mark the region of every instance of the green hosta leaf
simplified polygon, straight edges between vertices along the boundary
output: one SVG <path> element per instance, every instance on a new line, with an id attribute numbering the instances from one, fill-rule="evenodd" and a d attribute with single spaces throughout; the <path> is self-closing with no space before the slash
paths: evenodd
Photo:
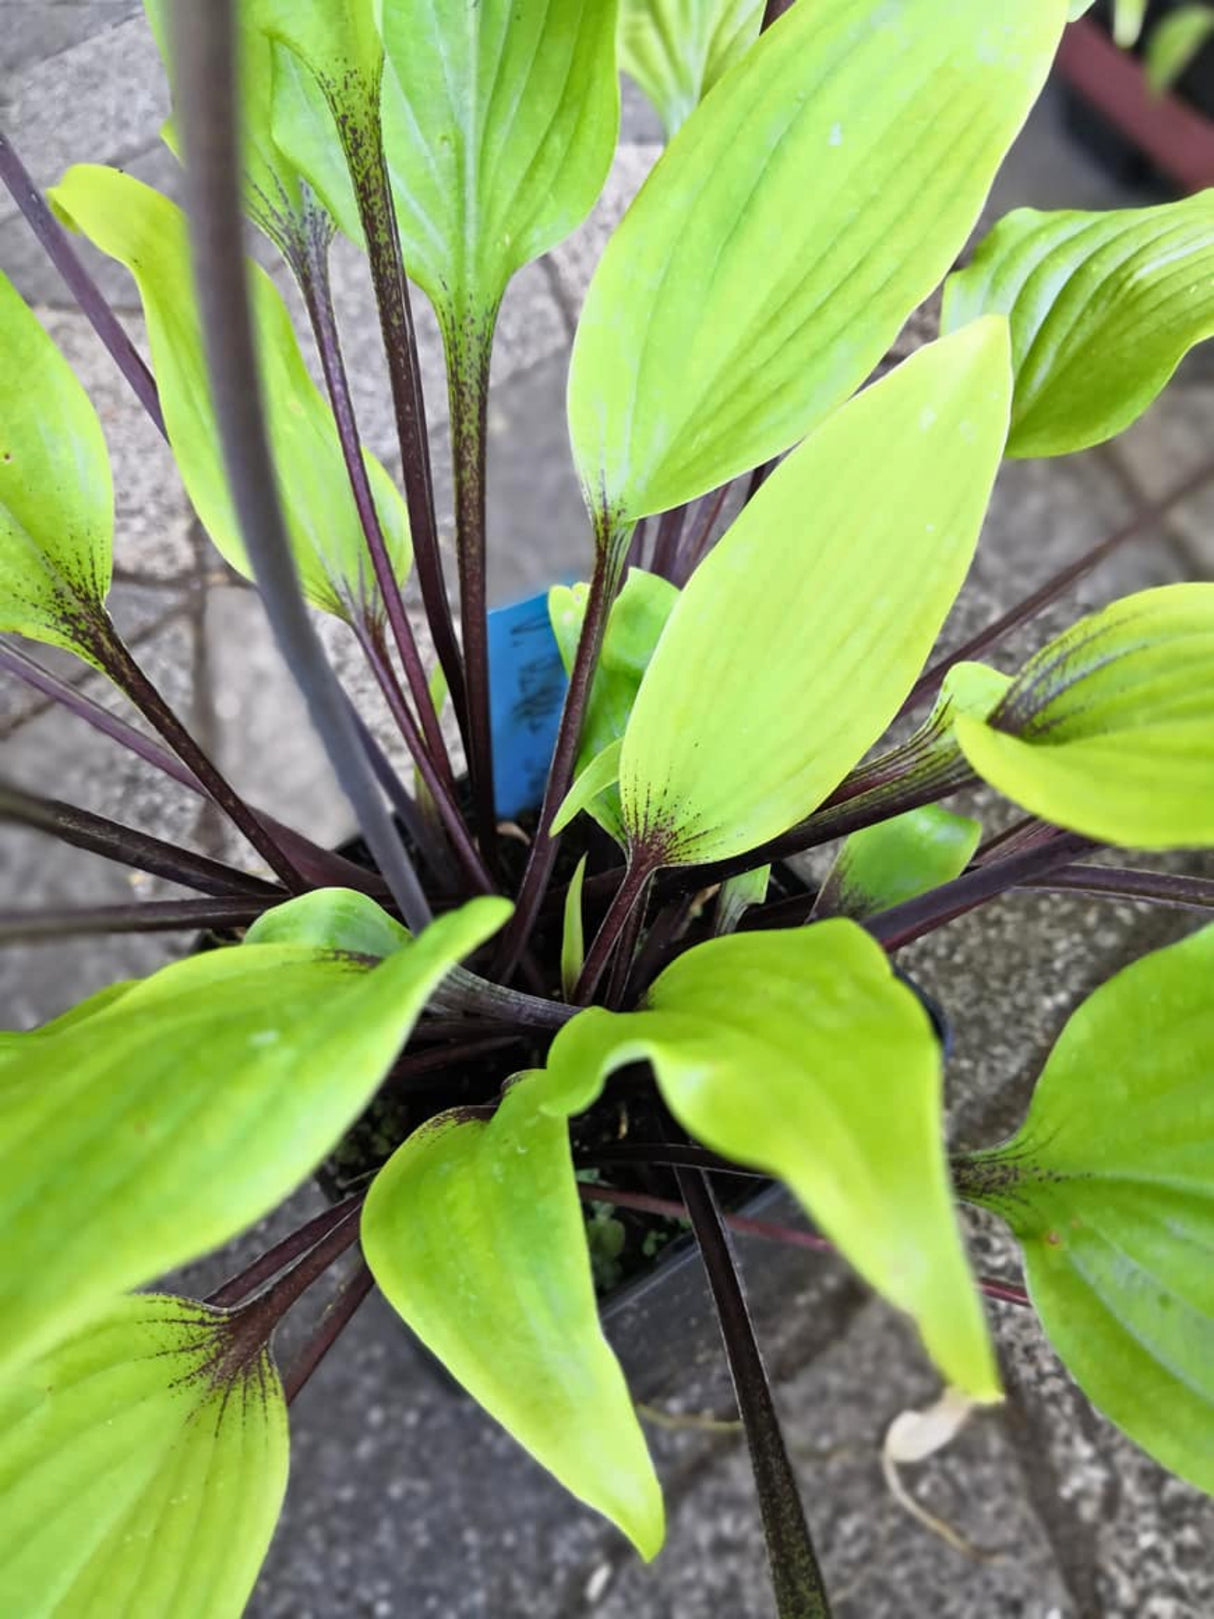
<path id="1" fill-rule="evenodd" d="M 962 717 L 955 722 L 958 739 L 975 771 L 1004 795 L 1039 817 L 1105 842 L 1147 848 L 1214 844 L 1214 584 L 1179 584 L 1137 593 L 1085 618 L 1030 659 L 986 721 Z"/>
<path id="2" fill-rule="evenodd" d="M 110 582 L 113 527 L 113 492 L 106 444 L 95 411 L 72 370 L 8 279 L 0 272 L 0 629 L 66 648 L 95 663 L 93 623 L 102 617 Z"/>
<path id="3" fill-rule="evenodd" d="M 726 935 L 733 932 L 748 909 L 765 902 L 769 885 L 771 869 L 770 865 L 763 865 L 751 871 L 742 873 L 725 881 L 719 891 L 715 910 L 713 931 L 715 936 Z"/>
<path id="4" fill-rule="evenodd" d="M 243 942 L 248 945 L 275 944 L 309 945 L 316 948 L 376 958 L 387 958 L 409 942 L 409 932 L 369 896 L 347 888 L 324 888 L 296 897 L 264 913 L 248 928 Z"/>
<path id="5" fill-rule="evenodd" d="M 1148 0 L 1112 0 L 1113 8 L 1113 34 L 1115 42 L 1123 48 L 1128 49 L 1134 46 L 1139 40 L 1145 21 Z"/>
<path id="6" fill-rule="evenodd" d="M 1107 440 L 1133 422 L 1157 396 L 1188 349 L 1214 332 L 1214 189 L 1177 202 L 1141 209 L 1090 213 L 1017 210 L 1002 220 L 981 244 L 971 264 L 946 283 L 942 328 L 951 331 L 988 312 L 1006 313 L 1011 322 L 1016 382 L 1008 454 L 1025 457 L 1070 453 Z"/>
<path id="7" fill-rule="evenodd" d="M 630 844 L 655 863 L 680 864 L 731 858 L 790 828 L 823 800 L 888 726 L 927 657 L 968 569 L 1003 447 L 1010 393 L 1006 325 L 993 319 L 921 350 L 897 370 L 834 414 L 774 472 L 690 579 L 671 614 L 635 701 L 621 756 L 620 791 Z"/>
<path id="8" fill-rule="evenodd" d="M 869 0 L 795 4 L 726 76 L 673 140 L 607 247 L 589 291 L 574 345 L 569 386 L 570 427 L 583 489 L 602 536 L 645 515 L 672 508 L 787 449 L 856 388 L 887 351 L 904 321 L 949 268 L 980 212 L 996 168 L 1041 87 L 1064 23 L 1064 0 L 904 0 L 892 7 Z"/>
<path id="9" fill-rule="evenodd" d="M 113 1302 L 70 1338 L 0 1386 L 0 1611 L 10 1615 L 81 1619 L 120 1614 L 131 1619 L 240 1619 L 267 1550 L 285 1493 L 288 1467 L 287 1411 L 281 1387 L 267 1351 L 236 1344 L 227 1314 L 184 1299 L 145 1294 Z"/>
<path id="10" fill-rule="evenodd" d="M 6 1363 L 41 1351 L 114 1293 L 140 1284 L 223 1243 L 278 1204 L 311 1171 L 369 1100 L 436 987 L 456 963 L 496 930 L 509 910 L 505 901 L 478 900 L 438 921 L 372 971 L 357 960 L 296 945 L 265 945 L 212 952 L 165 968 L 86 1020 L 53 1035 L 34 1033 L 6 1063 L 0 1097 L 0 1222 L 6 1235 L 0 1260 L 0 1307 L 5 1323 L 0 1359 Z"/>
<path id="11" fill-rule="evenodd" d="M 763 0 L 622 0 L 619 24 L 619 65 L 644 91 L 662 117 L 668 136 L 672 137 L 716 81 L 757 39 L 764 9 Z"/>
<path id="12" fill-rule="evenodd" d="M 331 97 L 377 94 L 383 68 L 383 49 L 376 14 L 383 0 L 242 0 L 245 7 L 262 32 L 286 44 Z"/>
<path id="13" fill-rule="evenodd" d="M 961 1160 L 957 1181 L 965 1196 L 1001 1212 L 1023 1246 L 1030 1292 L 1050 1340 L 1092 1402 L 1159 1461 L 1206 1491 L 1214 1492 L 1214 1086 L 1214 929 L 1208 928 L 1177 945 L 1144 957 L 1098 989 L 1071 1017 L 1047 1061 L 1023 1127 L 1010 1143 Z"/>
<path id="14" fill-rule="evenodd" d="M 423 1128 L 401 1146 L 370 1187 L 362 1222 L 363 1251 L 382 1291 L 418 1336 L 484 1407 L 572 1492 L 621 1527 L 647 1559 L 658 1552 L 664 1533 L 662 1497 L 620 1368 L 601 1332 L 565 1120 L 538 1107 L 536 1076 L 522 1075 L 509 1086 L 491 1122 L 451 1112 Z"/>
<path id="15" fill-rule="evenodd" d="M 271 125 L 273 141 L 324 201 L 328 211 L 354 241 L 364 241 L 356 185 L 374 177 L 382 161 L 380 111 L 385 59 L 376 15 L 381 0 L 242 0 L 247 26 L 274 43 Z"/>
<path id="16" fill-rule="evenodd" d="M 242 136 L 246 212 L 283 253 L 289 253 L 309 211 L 299 184 L 303 174 L 333 220 L 356 241 L 362 240 L 357 209 L 333 119 L 319 86 L 286 47 L 269 37 L 259 25 L 255 7 L 245 2 L 235 8 L 239 29 Z M 167 42 L 169 0 L 143 0 L 162 59 L 169 65 Z M 175 154 L 180 155 L 175 125 L 171 119 L 161 134 Z"/>
<path id="17" fill-rule="evenodd" d="M 468 324 L 489 329 L 510 276 L 568 235 L 585 218 L 601 190 L 616 143 L 619 95 L 614 52 L 616 0 L 483 0 L 441 4 L 434 0 L 382 0 L 384 41 L 389 65 L 384 87 L 384 132 L 406 263 L 435 306 L 450 348 L 469 341 Z"/>
<path id="18" fill-rule="evenodd" d="M 583 855 L 579 861 L 567 890 L 564 909 L 561 955 L 561 976 L 562 992 L 567 1000 L 571 1000 L 584 963 L 584 932 L 582 899 L 587 856 Z"/>
<path id="19" fill-rule="evenodd" d="M 1214 33 L 1214 9 L 1207 5 L 1193 4 L 1183 6 L 1161 18 L 1148 37 L 1145 54 L 1145 69 L 1149 86 L 1158 93 L 1163 93 L 1181 77 Z"/>
<path id="20" fill-rule="evenodd" d="M 740 1163 L 784 1179 L 812 1217 L 872 1286 L 915 1317 L 929 1350 L 949 1381 L 978 1399 L 997 1398 L 998 1382 L 980 1303 L 970 1275 L 952 1206 L 942 1135 L 940 1053 L 926 1014 L 914 993 L 895 980 L 881 948 L 858 925 L 840 918 L 797 930 L 745 933 L 708 941 L 690 950 L 657 978 L 642 1012 L 621 1015 L 592 1007 L 564 1027 L 550 1050 L 544 1105 L 554 1112 L 579 1112 L 592 1103 L 610 1072 L 645 1058 L 652 1064 L 665 1101 L 681 1124 L 703 1144 Z"/>
<path id="21" fill-rule="evenodd" d="M 674 585 L 657 575 L 632 567 L 610 611 L 603 646 L 596 669 L 581 735 L 577 764 L 579 776 L 624 735 L 641 681 L 679 594 Z M 571 671 L 584 618 L 588 586 L 553 586 L 548 597 L 549 616 L 567 674 Z M 621 844 L 625 841 L 618 789 L 611 787 L 585 807 L 598 823 Z"/>
<path id="22" fill-rule="evenodd" d="M 955 879 L 968 866 L 983 832 L 979 822 L 930 803 L 853 833 L 847 838 L 815 906 L 817 915 L 841 914 L 860 920 Z"/>
<path id="23" fill-rule="evenodd" d="M 554 816 L 551 829 L 553 834 L 559 833 L 583 810 L 597 809 L 596 800 L 617 782 L 619 775 L 619 763 L 623 743 L 616 741 L 611 743 L 582 770 Z"/>
<path id="24" fill-rule="evenodd" d="M 201 522 L 226 560 L 247 578 L 251 574 L 230 499 L 209 392 L 201 333 L 193 296 L 185 216 L 173 203 L 133 178 L 108 168 L 81 165 L 71 169 L 51 195 L 60 214 L 134 274 L 146 314 L 153 361 L 170 439 L 186 489 Z M 253 265 L 250 277 L 269 432 L 295 558 L 305 593 L 314 604 L 346 620 L 382 610 L 332 414 L 308 375 L 285 305 L 266 273 Z M 378 460 L 364 454 L 396 577 L 405 577 L 412 561 L 405 504 Z"/>

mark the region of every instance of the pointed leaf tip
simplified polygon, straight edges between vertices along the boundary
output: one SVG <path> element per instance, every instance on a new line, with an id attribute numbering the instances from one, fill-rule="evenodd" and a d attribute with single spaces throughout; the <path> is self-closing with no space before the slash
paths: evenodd
<path id="1" fill-rule="evenodd" d="M 362 1225 L 363 1251 L 383 1293 L 419 1337 L 494 1418 L 572 1493 L 617 1524 L 647 1560 L 656 1554 L 664 1536 L 661 1490 L 620 1368 L 599 1326 L 581 1207 L 576 1191 L 566 1121 L 541 1109 L 542 1075 L 516 1076 L 489 1123 L 452 1113 L 411 1136 L 381 1171 L 367 1196 Z"/>
<path id="2" fill-rule="evenodd" d="M 684 1128 L 715 1152 L 785 1181 L 815 1221 L 872 1286 L 915 1319 L 927 1348 L 948 1380 L 981 1402 L 1000 1398 L 999 1382 L 984 1317 L 958 1229 L 943 1143 L 940 1051 L 918 997 L 894 978 L 885 953 L 861 927 L 838 918 L 802 929 L 729 935 L 695 946 L 657 978 L 644 1011 L 622 1015 L 592 1007 L 567 1024 L 554 1041 L 542 1082 L 541 1105 L 558 1117 L 589 1107 L 609 1075 L 629 1062 L 650 1061 L 667 1104 Z"/>
<path id="3" fill-rule="evenodd" d="M 921 349 L 898 369 L 838 410 L 778 467 L 693 575 L 672 609 L 634 703 L 620 759 L 620 793 L 629 841 L 635 849 L 658 849 L 668 865 L 733 858 L 780 834 L 816 809 L 889 725 L 922 668 L 969 567 L 1005 442 L 1011 387 L 1007 322 L 996 316 Z M 882 476 L 873 478 L 874 446 L 881 446 Z"/>

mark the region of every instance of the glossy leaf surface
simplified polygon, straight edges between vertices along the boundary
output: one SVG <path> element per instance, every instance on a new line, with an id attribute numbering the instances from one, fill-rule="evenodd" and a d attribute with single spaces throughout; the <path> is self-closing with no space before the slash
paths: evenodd
<path id="1" fill-rule="evenodd" d="M 1003 447 L 1010 393 L 1006 324 L 995 318 L 922 350 L 837 412 L 778 467 L 692 576 L 671 614 L 636 698 L 621 755 L 620 790 L 630 844 L 670 865 L 731 858 L 782 832 L 813 811 L 885 730 L 918 675 L 967 572 Z"/>
<path id="2" fill-rule="evenodd" d="M 757 38 L 764 8 L 763 0 L 622 0 L 619 25 L 619 65 L 644 91 L 661 116 L 668 136 L 672 137 L 714 84 Z"/>
<path id="3" fill-rule="evenodd" d="M 682 1125 L 703 1144 L 737 1162 L 783 1179 L 816 1222 L 872 1286 L 913 1316 L 944 1377 L 978 1399 L 997 1398 L 998 1382 L 979 1300 L 970 1276 L 952 1204 L 942 1136 L 940 1051 L 926 1014 L 915 995 L 895 979 L 882 949 L 856 923 L 838 919 L 795 930 L 746 933 L 709 941 L 691 949 L 655 980 L 643 1011 L 623 1015 L 592 1007 L 564 1027 L 553 1044 L 546 1073 L 547 1107 L 570 1114 L 591 1105 L 609 1074 L 631 1062 L 649 1060 L 666 1103 Z"/>
<path id="4" fill-rule="evenodd" d="M 1017 210 L 1002 220 L 980 245 L 971 264 L 947 281 L 942 321 L 943 331 L 954 330 L 984 313 L 1000 312 L 1010 318 L 1016 379 L 1008 454 L 1015 456 L 1048 456 L 1072 452 L 1107 440 L 1133 422 L 1158 395 L 1187 351 L 1214 332 L 1214 190 L 1181 201 L 1144 209 L 1095 212 Z"/>
<path id="5" fill-rule="evenodd" d="M 185 216 L 173 203 L 133 178 L 108 168 L 84 165 L 71 169 L 51 195 L 60 214 L 134 274 L 146 314 L 154 367 L 170 439 L 186 490 L 204 527 L 225 559 L 247 578 L 250 570 L 230 499 L 209 392 L 200 328 L 193 296 Z M 309 376 L 284 303 L 266 273 L 253 265 L 250 276 L 268 426 L 294 554 L 305 593 L 314 604 L 345 619 L 357 616 L 364 602 L 381 611 L 371 563 L 346 473 L 333 415 Z M 412 560 L 404 501 L 378 460 L 364 455 L 396 577 L 404 579 Z"/>
<path id="6" fill-rule="evenodd" d="M 111 1303 L 77 1333 L 0 1385 L 0 1610 L 11 1615 L 80 1619 L 119 1613 L 130 1619 L 240 1619 L 281 1510 L 288 1470 L 287 1409 L 277 1374 L 265 1350 L 225 1364 L 232 1346 L 224 1313 L 185 1299 L 143 1294 Z"/>
<path id="7" fill-rule="evenodd" d="M 1214 585 L 1195 583 L 1161 587 L 1129 596 L 1084 619 L 1037 654 L 1016 677 L 986 722 L 963 717 L 956 721 L 956 734 L 975 771 L 1008 798 L 1041 818 L 1105 842 L 1151 849 L 1214 843 Z"/>
<path id="8" fill-rule="evenodd" d="M 968 866 L 981 837 L 982 825 L 972 818 L 953 813 L 936 804 L 929 804 L 854 832 L 846 840 L 814 907 L 820 916 L 839 914 L 860 920 L 954 879 Z"/>
<path id="9" fill-rule="evenodd" d="M 1214 1065 L 1214 929 L 1207 928 L 1180 943 L 1142 958 L 1098 989 L 1071 1017 L 1046 1063 L 1022 1129 L 1008 1144 L 961 1160 L 957 1182 L 967 1197 L 996 1210 L 1008 1221 L 1023 1247 L 1031 1296 L 1052 1344 L 1089 1398 L 1156 1459 L 1205 1491 L 1214 1492 L 1214 1091 L 1209 1081 Z"/>
<path id="10" fill-rule="evenodd" d="M 490 323 L 511 275 L 569 234 L 585 218 L 601 190 L 616 142 L 619 94 L 614 51 L 616 0 L 479 0 L 476 5 L 435 0 L 382 0 L 383 32 L 388 64 L 384 93 L 384 133 L 406 263 L 435 306 L 450 346 L 467 340 L 464 322 Z"/>
<path id="11" fill-rule="evenodd" d="M 609 613 L 607 628 L 592 685 L 578 751 L 577 770 L 579 776 L 624 735 L 641 681 L 679 594 L 675 586 L 660 576 L 632 567 Z M 588 586 L 553 586 L 548 597 L 549 616 L 567 674 L 572 668 L 585 614 Z M 585 806 L 599 824 L 620 843 L 625 841 L 619 793 L 613 785 Z"/>
<path id="12" fill-rule="evenodd" d="M 454 1112 L 423 1128 L 400 1147 L 371 1186 L 362 1220 L 363 1251 L 382 1291 L 422 1341 L 489 1412 L 573 1493 L 622 1528 L 646 1558 L 656 1554 L 665 1532 L 661 1494 L 623 1376 L 600 1327 L 565 1118 L 541 1109 L 534 1075 L 522 1075 L 509 1086 L 493 1118 L 487 1122 Z"/>
<path id="13" fill-rule="evenodd" d="M 831 4 L 796 4 L 768 30 L 683 126 L 612 237 L 590 287 L 575 341 L 569 383 L 570 429 L 584 492 L 601 534 L 690 500 L 789 448 L 859 385 L 888 350 L 904 321 L 950 267 L 980 212 L 996 168 L 1042 85 L 1065 19 L 1064 0 L 911 0 L 880 7 L 867 0 L 838 0 Z"/>
<path id="14" fill-rule="evenodd" d="M 113 525 L 113 493 L 107 449 L 98 417 L 73 371 L 9 280 L 0 272 L 0 630 L 15 631 L 39 641 L 67 648 L 92 661 L 90 623 L 102 612 L 110 584 Z"/>
<path id="15" fill-rule="evenodd" d="M 262 914 L 247 930 L 243 943 L 250 945 L 273 944 L 309 945 L 318 949 L 344 952 L 372 958 L 385 958 L 409 943 L 409 932 L 366 894 L 343 888 L 323 888 L 298 896 Z"/>
<path id="16" fill-rule="evenodd" d="M 303 946 L 271 945 L 214 951 L 165 968 L 89 1018 L 54 1035 L 31 1035 L 5 1065 L 0 1093 L 0 1219 L 6 1234 L 0 1265 L 0 1301 L 6 1324 L 0 1356 L 6 1363 L 39 1352 L 113 1294 L 138 1285 L 217 1246 L 272 1209 L 310 1172 L 367 1104 L 434 989 L 454 965 L 494 931 L 509 912 L 505 901 L 479 900 L 443 918 L 376 968 Z"/>

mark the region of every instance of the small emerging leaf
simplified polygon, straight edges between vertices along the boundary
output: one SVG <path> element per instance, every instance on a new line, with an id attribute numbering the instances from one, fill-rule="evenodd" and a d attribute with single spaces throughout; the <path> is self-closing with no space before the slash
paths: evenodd
<path id="1" fill-rule="evenodd" d="M 612 605 L 582 728 L 577 764 L 578 775 L 624 735 L 640 684 L 679 593 L 677 587 L 660 576 L 635 567 L 629 569 L 622 589 Z M 585 614 L 588 586 L 553 586 L 548 597 L 549 616 L 567 674 L 571 672 Z M 585 807 L 599 825 L 621 844 L 625 843 L 619 793 L 613 786 Z"/>
<path id="2" fill-rule="evenodd" d="M 1125 49 L 1131 49 L 1139 40 L 1146 16 L 1148 0 L 1112 0 L 1113 10 L 1113 36 L 1116 44 Z"/>
<path id="3" fill-rule="evenodd" d="M 113 527 L 113 493 L 107 449 L 97 415 L 67 362 L 9 280 L 0 272 L 0 629 L 66 648 L 95 663 L 93 626 L 102 617 L 110 583 Z"/>
<path id="4" fill-rule="evenodd" d="M 301 895 L 264 913 L 248 928 L 243 941 L 246 945 L 277 944 L 306 945 L 319 949 L 377 958 L 387 958 L 409 942 L 409 932 L 366 894 L 344 888 L 325 888 Z"/>
<path id="5" fill-rule="evenodd" d="M 438 921 L 371 971 L 355 959 L 296 945 L 245 946 L 207 953 L 165 968 L 86 1019 L 52 1033 L 33 1033 L 5 1063 L 0 1091 L 0 1308 L 5 1324 L 0 1353 L 4 1366 L 45 1349 L 105 1300 L 213 1249 L 274 1207 L 313 1169 L 371 1098 L 433 991 L 455 964 L 499 927 L 509 908 L 504 900 L 479 899 Z"/>
<path id="6" fill-rule="evenodd" d="M 486 1409 L 574 1494 L 619 1526 L 647 1559 L 657 1554 L 665 1531 L 661 1494 L 623 1375 L 601 1331 L 565 1120 L 538 1107 L 536 1075 L 520 1075 L 510 1084 L 489 1123 L 452 1112 L 424 1127 L 400 1147 L 370 1187 L 362 1219 L 363 1251 L 381 1289 L 416 1334 Z"/>
<path id="7" fill-rule="evenodd" d="M 649 993 L 646 1010 L 625 1015 L 591 1007 L 562 1028 L 549 1053 L 544 1106 L 561 1115 L 581 1111 L 593 1103 L 609 1074 L 629 1063 L 648 1059 L 670 1111 L 695 1138 L 726 1157 L 784 1180 L 816 1222 L 872 1286 L 915 1318 L 927 1347 L 949 1380 L 978 1400 L 998 1398 L 998 1381 L 978 1295 L 972 1283 L 953 1208 L 943 1145 L 940 1051 L 926 1014 L 913 992 L 894 978 L 884 952 L 857 924 L 838 918 L 802 929 L 738 934 L 697 945 L 659 975 Z"/>
<path id="8" fill-rule="evenodd" d="M 1145 68 L 1148 84 L 1158 94 L 1164 93 L 1182 76 L 1214 34 L 1214 8 L 1204 4 L 1184 5 L 1162 17 L 1152 31 L 1147 42 L 1145 54 Z"/>
<path id="9" fill-rule="evenodd" d="M 889 725 L 927 657 L 968 569 L 1003 447 L 1010 393 L 1006 324 L 995 318 L 925 348 L 834 414 L 774 472 L 697 569 L 676 603 L 635 700 L 620 761 L 621 801 L 630 844 L 662 864 L 681 864 L 732 858 L 785 831 L 816 808 Z M 882 476 L 872 475 L 878 446 Z"/>
<path id="10" fill-rule="evenodd" d="M 286 1402 L 267 1350 L 238 1346 L 227 1313 L 184 1299 L 142 1294 L 109 1304 L 74 1335 L 0 1385 L 0 1612 L 82 1619 L 105 1614 L 141 1619 L 240 1619 L 276 1524 L 287 1484 L 288 1442 Z"/>
<path id="11" fill-rule="evenodd" d="M 582 899 L 587 858 L 584 854 L 579 861 L 567 890 L 564 909 L 561 955 L 561 975 L 562 993 L 567 1001 L 571 1001 L 584 964 L 584 930 Z"/>
<path id="12" fill-rule="evenodd" d="M 1200 1488 L 1214 1493 L 1214 1165 L 1214 929 L 1208 927 L 1183 942 L 1140 959 L 1098 989 L 1071 1017 L 1044 1066 L 1024 1126 L 1009 1143 L 960 1160 L 957 1183 L 965 1196 L 1002 1214 L 1023 1246 L 1031 1297 L 1053 1346 L 1090 1399 L 1153 1457 Z"/>
<path id="13" fill-rule="evenodd" d="M 983 241 L 970 265 L 946 283 L 941 330 L 952 331 L 985 313 L 1005 313 L 1011 322 L 1015 387 L 1008 454 L 1021 457 L 1062 455 L 1101 443 L 1128 427 L 1154 400 L 1191 346 L 1214 334 L 1214 189 L 1177 202 L 1141 209 L 1099 212 L 1017 210 L 1005 217 Z"/>
<path id="14" fill-rule="evenodd" d="M 569 414 L 575 459 L 600 539 L 648 514 L 676 507 L 788 449 L 858 387 L 891 346 L 906 319 L 949 269 L 977 218 L 997 167 L 1042 86 L 1065 20 L 1064 0 L 905 0 L 875 7 L 871 0 L 794 4 L 721 80 L 672 141 L 607 246 L 588 293 L 570 361 Z"/>
<path id="15" fill-rule="evenodd" d="M 1003 794 L 1036 816 L 1101 841 L 1147 849 L 1214 844 L 1214 583 L 1168 585 L 1129 596 L 1084 619 L 1038 653 L 1020 672 L 985 722 L 963 716 L 956 721 L 956 736 L 976 772 Z"/>
<path id="16" fill-rule="evenodd" d="M 460 348 L 471 335 L 464 324 L 490 328 L 506 285 L 515 272 L 564 238 L 583 221 L 601 190 L 616 142 L 619 100 L 614 51 L 616 0 L 481 0 L 448 5 L 430 0 L 382 0 L 383 35 L 388 62 L 384 85 L 384 133 L 406 264 L 435 307 L 449 347 Z"/>
<path id="17" fill-rule="evenodd" d="M 765 0 L 622 0 L 619 25 L 619 66 L 642 88 L 661 116 L 668 137 L 672 137 L 718 79 L 758 38 Z"/>
<path id="18" fill-rule="evenodd" d="M 200 326 L 193 294 L 185 216 L 173 203 L 132 177 L 107 168 L 81 164 L 71 169 L 50 195 L 61 215 L 134 275 L 146 315 L 154 367 L 170 439 L 186 490 L 205 529 L 226 560 L 247 578 L 251 574 L 230 497 L 210 396 Z M 293 549 L 303 589 L 313 604 L 346 620 L 382 610 L 332 413 L 308 375 L 285 305 L 265 271 L 251 265 L 250 280 L 269 433 Z M 403 580 L 412 561 L 405 502 L 377 459 L 364 455 L 395 575 Z"/>
<path id="19" fill-rule="evenodd" d="M 577 778 L 554 816 L 551 828 L 553 835 L 561 832 L 582 810 L 587 809 L 609 788 L 615 784 L 619 777 L 622 742 L 616 741 L 609 744 L 604 751 L 589 763 Z"/>
<path id="20" fill-rule="evenodd" d="M 859 921 L 954 879 L 966 870 L 983 832 L 979 821 L 949 811 L 936 804 L 929 804 L 859 830 L 848 837 L 816 902 L 815 915 L 823 916 L 841 914 Z"/>
<path id="21" fill-rule="evenodd" d="M 722 936 L 733 932 L 748 909 L 765 901 L 770 881 L 771 865 L 763 865 L 751 871 L 742 873 L 725 881 L 722 885 L 717 898 L 713 927 L 714 936 Z"/>

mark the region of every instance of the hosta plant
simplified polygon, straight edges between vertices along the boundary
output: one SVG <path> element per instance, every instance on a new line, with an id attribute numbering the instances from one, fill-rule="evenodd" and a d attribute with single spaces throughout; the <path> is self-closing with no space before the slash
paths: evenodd
<path id="1" fill-rule="evenodd" d="M 2 139 L 0 171 L 173 452 L 198 519 L 229 565 L 252 578 L 371 852 L 360 864 L 246 803 L 172 713 L 107 615 L 114 505 L 104 435 L 88 398 L 34 315 L 0 278 L 0 616 L 2 665 L 221 809 L 244 839 L 244 859 L 216 860 L 5 781 L 0 813 L 188 890 L 117 908 L 3 915 L 8 942 L 63 932 L 179 929 L 182 959 L 141 981 L 116 983 L 45 1026 L 0 1036 L 0 1610 L 7 1614 L 238 1615 L 274 1529 L 288 1467 L 286 1406 L 373 1284 L 468 1391 L 554 1475 L 652 1558 L 663 1543 L 663 1499 L 626 1384 L 598 1321 L 593 1265 L 618 1268 L 616 1210 L 655 1203 L 690 1222 L 705 1262 L 750 1443 L 780 1614 L 826 1614 L 827 1596 L 732 1259 L 719 1167 L 784 1182 L 825 1241 L 914 1323 L 945 1384 L 971 1402 L 997 1401 L 1000 1381 L 956 1206 L 964 1198 L 1002 1212 L 1023 1247 L 1028 1290 L 995 1289 L 1032 1309 L 1091 1400 L 1144 1448 L 1198 1487 L 1214 1489 L 1214 932 L 1198 932 L 1103 984 L 1063 1030 L 1017 1137 L 950 1161 L 943 1130 L 941 1033 L 896 963 L 901 946 L 1020 885 L 1135 896 L 1202 912 L 1214 885 L 1101 853 L 1214 844 L 1214 584 L 1175 584 L 1114 601 L 1003 674 L 979 659 L 1097 558 L 1075 563 L 969 645 L 925 666 L 970 567 L 1003 457 L 1064 455 L 1109 438 L 1138 416 L 1214 322 L 1214 196 L 1129 213 L 1013 213 L 952 273 L 1002 159 L 1043 85 L 1069 11 L 1065 0 L 801 0 L 789 7 L 706 0 L 541 0 L 158 0 L 148 8 L 173 80 L 168 141 L 184 160 L 188 212 L 125 173 L 81 162 L 42 197 Z M 673 137 L 601 256 L 580 319 L 567 383 L 571 451 L 587 502 L 583 584 L 553 588 L 550 625 L 569 677 L 545 790 L 507 838 L 496 800 L 485 568 L 487 378 L 497 309 L 513 274 L 576 228 L 598 197 L 616 144 L 620 64 L 654 96 Z M 338 231 L 363 248 L 376 291 L 400 445 L 401 485 L 361 446 L 330 293 L 327 253 Z M 200 1302 L 147 1289 L 263 1218 L 356 1135 L 366 1150 L 340 1201 Z M 412 308 L 420 293 L 436 311 L 449 372 L 458 613 L 440 551 Z M 400 781 L 321 655 L 314 615 L 336 615 L 364 648 L 413 761 Z M 130 269 L 146 311 L 150 367 L 131 345 L 76 255 L 77 234 Z M 362 1250 L 313 1337 L 279 1378 L 274 1329 L 309 1287 Z M 108 675 L 145 723 L 95 703 L 27 647 L 36 641 Z M 245 257 L 250 224 L 280 253 L 301 291 L 308 329 L 296 331 L 273 281 Z M 869 383 L 911 313 L 944 281 L 939 336 Z M 945 801 L 976 782 L 1013 807 L 993 836 Z M 811 891 L 786 862 L 831 845 L 830 873 Z M 414 571 L 429 626 L 424 639 L 403 604 Z"/>

